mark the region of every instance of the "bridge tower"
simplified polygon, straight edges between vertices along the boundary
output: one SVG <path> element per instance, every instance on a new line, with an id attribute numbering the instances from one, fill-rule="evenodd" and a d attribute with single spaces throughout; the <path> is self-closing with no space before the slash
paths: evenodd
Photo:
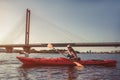
<path id="1" fill-rule="evenodd" d="M 30 29 L 30 10 L 28 8 L 26 11 L 26 23 L 25 36 L 25 42 L 24 51 L 28 52 L 29 54 L 30 50 L 29 41 Z"/>

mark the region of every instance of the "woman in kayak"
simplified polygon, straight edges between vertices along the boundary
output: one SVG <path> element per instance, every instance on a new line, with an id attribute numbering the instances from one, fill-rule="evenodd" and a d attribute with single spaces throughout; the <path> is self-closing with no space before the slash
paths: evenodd
<path id="1" fill-rule="evenodd" d="M 80 57 L 79 59 L 76 53 L 73 48 L 69 45 L 67 45 L 67 53 L 69 54 L 66 56 L 73 60 L 80 60 Z"/>

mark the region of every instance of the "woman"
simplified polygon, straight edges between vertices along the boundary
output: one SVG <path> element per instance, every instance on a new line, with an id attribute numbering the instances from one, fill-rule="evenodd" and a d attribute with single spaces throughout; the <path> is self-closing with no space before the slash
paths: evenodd
<path id="1" fill-rule="evenodd" d="M 66 57 L 70 57 L 68 58 L 76 60 L 78 59 L 78 57 L 76 53 L 73 48 L 69 45 L 67 45 L 67 50 L 68 56 Z"/>

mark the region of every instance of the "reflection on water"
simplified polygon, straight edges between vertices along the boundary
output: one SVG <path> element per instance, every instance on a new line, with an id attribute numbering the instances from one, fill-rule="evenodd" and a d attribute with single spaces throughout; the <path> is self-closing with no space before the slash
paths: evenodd
<path id="1" fill-rule="evenodd" d="M 111 67 L 95 66 L 84 66 L 84 68 L 82 70 L 74 67 L 60 66 L 29 66 L 22 66 L 20 62 L 15 58 L 20 54 L 0 54 L 0 80 L 120 80 L 120 55 L 114 54 L 110 55 L 102 54 L 96 55 L 93 54 L 89 55 L 85 54 L 79 55 L 83 58 L 81 59 L 87 59 L 88 56 L 88 59 L 98 58 L 101 59 L 114 59 L 118 62 L 116 67 Z M 35 55 L 32 54 L 31 57 L 35 57 Z M 37 56 L 38 57 L 39 57 L 39 53 Z M 60 56 L 58 55 L 56 54 L 56 56 Z M 44 55 L 47 56 L 45 53 Z M 43 54 L 41 55 L 43 56 Z M 55 57 L 55 54 L 54 55 Z"/>
<path id="2" fill-rule="evenodd" d="M 73 67 L 67 67 L 59 66 L 61 67 L 57 66 L 53 66 L 55 67 L 49 66 L 40 66 L 38 67 L 30 67 L 32 68 L 28 67 L 22 67 L 18 68 L 19 75 L 21 75 L 21 79 L 26 80 L 32 79 L 33 80 L 41 80 L 39 79 L 44 80 L 76 80 L 78 77 L 78 73 L 77 75 L 78 70 L 77 70 Z"/>
<path id="3" fill-rule="evenodd" d="M 18 68 L 18 70 L 20 77 L 19 79 L 22 80 L 102 80 L 100 79 L 105 80 L 119 80 L 120 72 L 113 67 L 107 67 L 109 68 L 98 66 L 85 66 L 85 69 L 83 70 L 78 70 L 73 67 L 63 67 L 53 66 L 55 67 L 47 66 L 41 66 L 37 67 L 28 68 L 24 67 L 26 68 L 22 67 Z"/>

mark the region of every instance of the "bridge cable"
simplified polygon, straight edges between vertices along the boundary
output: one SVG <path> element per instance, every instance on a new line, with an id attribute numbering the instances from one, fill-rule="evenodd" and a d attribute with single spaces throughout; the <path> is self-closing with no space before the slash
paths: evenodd
<path id="1" fill-rule="evenodd" d="M 74 41 L 75 43 L 76 41 L 78 39 L 80 39 L 81 37 L 75 34 L 74 34 L 66 29 L 65 28 L 61 28 L 61 27 L 54 23 L 49 21 L 50 20 L 46 20 L 46 19 L 42 17 L 37 15 L 37 17 L 34 13 L 33 15 L 36 17 L 34 18 L 38 18 L 47 23 L 50 25 L 52 25 L 52 27 L 50 28 L 56 29 L 57 33 L 58 31 L 63 33 L 65 37 L 69 39 L 71 43 L 72 42 L 73 42 L 73 41 L 74 40 L 70 38 L 74 37 L 72 38 L 76 39 L 75 41 Z M 71 37 L 71 36 L 72 36 L 73 37 Z M 86 39 L 84 39 L 84 40 L 85 40 Z M 83 38 L 82 38 L 82 39 L 83 39 Z"/>

